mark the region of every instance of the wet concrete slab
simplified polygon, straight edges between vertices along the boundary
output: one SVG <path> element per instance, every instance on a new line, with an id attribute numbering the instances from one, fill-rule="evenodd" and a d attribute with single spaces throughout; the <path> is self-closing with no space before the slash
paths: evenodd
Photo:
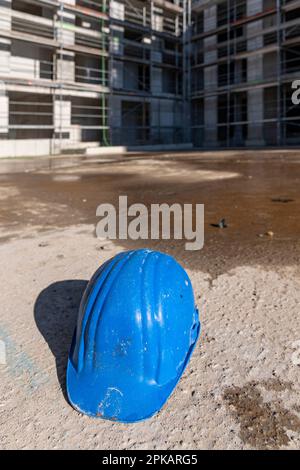
<path id="1" fill-rule="evenodd" d="M 111 203 L 118 207 L 118 196 L 128 195 L 128 204 L 139 202 L 148 206 L 152 203 L 189 203 L 205 205 L 205 244 L 204 249 L 192 255 L 184 250 L 185 241 L 117 240 L 126 249 L 145 246 L 175 253 L 184 263 L 187 258 L 192 268 L 200 267 L 215 275 L 237 265 L 261 262 L 265 265 L 290 264 L 294 266 L 299 263 L 300 207 L 299 187 L 300 179 L 300 151 L 250 151 L 159 154 L 120 157 L 111 161 L 87 161 L 75 167 L 52 169 L 42 169 L 33 171 L 0 175 L 0 233 L 2 242 L 6 242 L 13 238 L 33 236 L 40 231 L 64 228 L 72 225 L 97 223 L 96 208 L 100 203 Z M 223 217 L 226 221 L 227 229 L 215 227 Z"/>

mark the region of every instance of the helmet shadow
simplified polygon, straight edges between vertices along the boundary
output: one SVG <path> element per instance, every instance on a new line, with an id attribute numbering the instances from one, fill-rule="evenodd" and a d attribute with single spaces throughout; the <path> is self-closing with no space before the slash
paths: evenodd
<path id="1" fill-rule="evenodd" d="M 37 327 L 47 343 L 51 351 L 55 358 L 56 364 L 57 376 L 61 389 L 66 400 L 67 400 L 66 385 L 66 381 L 65 377 L 69 351 L 77 319 L 78 310 L 83 293 L 87 285 L 88 281 L 84 280 L 66 280 L 53 283 L 41 291 L 36 300 L 34 308 L 34 316 Z"/>

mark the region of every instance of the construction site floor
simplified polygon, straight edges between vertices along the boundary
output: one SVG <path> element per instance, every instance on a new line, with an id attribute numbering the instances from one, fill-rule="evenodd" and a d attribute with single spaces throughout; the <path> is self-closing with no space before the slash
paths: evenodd
<path id="1" fill-rule="evenodd" d="M 0 449 L 195 449 L 300 448 L 300 442 L 300 198 L 300 150 L 261 151 L 205 152 L 135 155 L 81 162 L 64 168 L 40 168 L 24 167 L 18 172 L 0 171 L 0 270 L 1 296 L 0 335 L 2 354 L 0 389 Z M 189 365 L 174 393 L 159 414 L 144 422 L 127 425 L 87 417 L 76 412 L 67 402 L 65 386 L 66 362 L 81 297 L 87 281 L 100 264 L 121 250 L 146 247 L 170 253 L 187 269 L 193 284 L 202 326 L 201 336 Z M 205 204 L 205 244 L 201 251 L 185 251 L 185 240 L 102 241 L 95 237 L 96 207 L 102 203 L 118 204 L 119 195 L 128 195 L 128 203 L 201 203 Z M 218 222 L 225 218 L 227 228 L 218 228 Z"/>

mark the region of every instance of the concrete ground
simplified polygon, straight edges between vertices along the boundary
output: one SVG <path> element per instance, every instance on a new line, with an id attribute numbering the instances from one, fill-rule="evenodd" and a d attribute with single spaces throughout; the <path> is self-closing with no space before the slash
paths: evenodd
<path id="1" fill-rule="evenodd" d="M 18 448 L 59 449 L 197 449 L 300 448 L 300 442 L 300 269 L 299 265 L 300 251 L 300 151 L 279 151 L 183 153 L 146 156 L 133 156 L 95 162 L 83 161 L 79 167 L 29 169 L 26 173 L 0 174 L 0 281 L 1 285 L 0 336 L 0 447 L 4 449 Z M 202 324 L 201 336 L 191 361 L 175 392 L 158 415 L 142 423 L 127 425 L 89 418 L 78 413 L 67 403 L 65 389 L 65 366 L 80 299 L 87 281 L 100 264 L 121 250 L 145 246 L 167 252 L 176 257 L 188 271 L 193 284 Z M 101 241 L 95 237 L 96 207 L 103 202 L 117 203 L 118 195 L 128 195 L 128 202 L 161 203 L 205 203 L 205 244 L 202 251 L 184 251 L 184 241 L 157 242 Z M 213 226 L 224 217 L 229 227 L 223 229 Z"/>

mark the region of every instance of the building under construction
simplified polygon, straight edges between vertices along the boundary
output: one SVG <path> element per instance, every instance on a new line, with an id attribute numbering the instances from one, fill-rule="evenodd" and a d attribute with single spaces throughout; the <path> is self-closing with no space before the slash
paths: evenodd
<path id="1" fill-rule="evenodd" d="M 110 0 L 0 0 L 0 156 L 43 155 L 80 152 L 96 153 L 107 147 L 148 148 L 181 148 L 185 147 L 206 148 L 274 145 L 296 145 L 300 143 L 300 106 L 292 103 L 292 82 L 300 77 L 300 0 L 172 0 Z"/>

